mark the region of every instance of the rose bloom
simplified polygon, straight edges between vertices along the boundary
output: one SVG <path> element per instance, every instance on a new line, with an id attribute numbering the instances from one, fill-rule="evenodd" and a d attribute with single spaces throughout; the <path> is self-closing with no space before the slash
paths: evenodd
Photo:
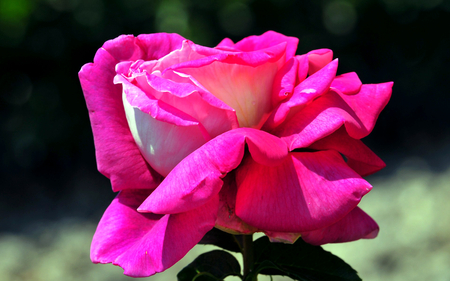
<path id="1" fill-rule="evenodd" d="M 98 168 L 111 182 L 113 191 L 119 192 L 101 219 L 91 244 L 91 258 L 94 263 L 112 263 L 123 268 L 126 275 L 138 277 L 151 275 L 169 268 L 179 260 L 214 227 L 233 234 L 249 234 L 262 231 L 274 242 L 292 243 L 298 238 L 315 245 L 376 237 L 379 229 L 375 221 L 357 206 L 363 196 L 373 187 L 362 178 L 383 168 L 385 164 L 360 140 L 371 132 L 378 116 L 389 100 L 393 83 L 362 85 L 356 73 L 347 73 L 336 76 L 338 61 L 328 49 L 315 50 L 303 55 L 295 55 L 298 39 L 270 31 L 260 36 L 250 36 L 235 44 L 227 38 L 214 48 L 200 46 L 175 34 L 154 34 L 134 36 L 122 36 L 106 42 L 97 52 L 93 62 L 83 66 L 79 74 L 90 117 L 95 143 Z"/>

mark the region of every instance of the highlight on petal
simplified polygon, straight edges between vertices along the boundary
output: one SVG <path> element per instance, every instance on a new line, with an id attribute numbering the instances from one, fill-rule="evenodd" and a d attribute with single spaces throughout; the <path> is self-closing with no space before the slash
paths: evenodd
<path id="1" fill-rule="evenodd" d="M 140 52 L 128 46 L 136 46 L 129 37 L 122 36 L 117 39 L 106 42 L 104 47 L 98 50 L 94 59 L 94 63 L 90 63 L 83 66 L 79 73 L 80 82 L 82 87 L 90 117 L 94 138 L 98 170 L 111 180 L 112 190 L 117 191 L 127 189 L 143 189 L 154 188 L 159 184 L 161 177 L 148 164 L 142 156 L 128 128 L 122 101 L 122 92 L 121 87 L 112 83 L 115 73 L 115 65 L 119 62 L 118 59 L 134 58 Z M 121 48 L 125 49 L 123 54 L 119 53 Z M 108 52 L 111 51 L 117 59 Z"/>
<path id="2" fill-rule="evenodd" d="M 309 232 L 302 232 L 302 239 L 309 244 L 318 245 L 329 243 L 337 243 L 348 242 L 363 239 L 373 239 L 378 235 L 379 227 L 375 221 L 357 206 L 341 220 L 327 227 Z"/>
<path id="3" fill-rule="evenodd" d="M 294 88 L 293 95 L 278 105 L 273 111 L 263 127 L 264 130 L 269 131 L 279 126 L 285 121 L 291 118 L 308 104 L 318 97 L 322 95 L 328 91 L 331 84 L 336 75 L 338 60 L 336 59 L 321 69 L 321 70 L 310 76 L 305 80 Z"/>
<path id="4" fill-rule="evenodd" d="M 282 163 L 276 167 L 270 167 L 259 164 L 248 156 L 236 171 L 236 180 L 238 188 L 236 203 L 236 215 L 248 224 L 267 231 L 278 232 L 292 232 L 296 233 L 318 229 L 329 225 L 341 219 L 351 210 L 356 207 L 363 195 L 370 191 L 371 186 L 355 172 L 347 166 L 339 153 L 332 151 L 321 151 L 317 152 L 294 152 Z"/>
<path id="5" fill-rule="evenodd" d="M 99 224 L 91 246 L 91 260 L 96 263 L 111 263 L 123 267 L 125 275 L 136 277 L 146 277 L 165 270 L 170 267 L 183 257 L 191 248 L 195 246 L 208 231 L 213 228 L 216 217 L 218 205 L 218 195 L 204 205 L 189 212 L 172 215 L 141 214 L 136 211 L 137 206 L 143 201 L 150 191 L 125 190 L 119 193 L 105 212 Z"/>
<path id="6" fill-rule="evenodd" d="M 360 175 L 363 177 L 374 173 L 380 170 L 386 166 L 384 162 L 360 140 L 354 139 L 349 136 L 344 127 L 342 127 L 330 135 L 315 142 L 308 148 L 320 150 L 327 150 L 331 149 L 343 154 L 347 159 L 347 165 Z"/>
<path id="7" fill-rule="evenodd" d="M 286 145 L 283 141 L 276 137 L 265 132 L 248 128 L 239 128 L 222 134 L 208 142 L 188 156 L 173 169 L 158 187 L 144 202 L 138 209 L 142 212 L 162 213 L 166 214 L 183 212 L 202 205 L 221 190 L 223 183 L 222 179 L 231 171 L 239 166 L 244 155 L 245 145 L 247 142 L 250 154 L 256 162 L 274 166 L 284 162 L 288 152 Z"/>
<path id="8" fill-rule="evenodd" d="M 343 94 L 338 91 L 330 91 L 317 99 L 275 130 L 271 132 L 285 140 L 291 150 L 296 148 L 307 147 L 316 141 L 331 134 L 344 124 L 349 136 L 356 139 L 360 139 L 366 136 L 371 132 L 380 113 L 387 103 L 391 95 L 392 89 L 392 83 L 385 83 L 381 84 L 367 84 L 362 86 L 359 93 L 354 95 L 347 95 Z"/>

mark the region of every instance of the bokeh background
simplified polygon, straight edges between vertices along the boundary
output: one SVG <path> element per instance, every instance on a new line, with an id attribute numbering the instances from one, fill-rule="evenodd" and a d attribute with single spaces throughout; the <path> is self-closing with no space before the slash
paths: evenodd
<path id="1" fill-rule="evenodd" d="M 368 179 L 375 187 L 362 201 L 362 207 L 379 222 L 381 229 L 378 239 L 324 247 L 351 263 L 364 280 L 450 280 L 450 172 L 449 168 L 450 144 L 450 93 L 447 85 L 450 80 L 450 0 L 329 0 L 307 1 L 285 0 L 186 0 L 0 0 L 0 216 L 0 280 L 132 280 L 121 275 L 121 269 L 110 265 L 91 265 L 89 258 L 89 243 L 102 213 L 114 196 L 108 180 L 96 171 L 94 146 L 88 115 L 77 74 L 82 65 L 92 61 L 96 51 L 105 41 L 121 35 L 160 32 L 176 32 L 201 45 L 214 46 L 227 36 L 236 42 L 246 36 L 274 30 L 300 39 L 298 54 L 321 48 L 330 48 L 340 60 L 338 73 L 356 71 L 364 83 L 395 82 L 392 99 L 380 117 L 374 131 L 364 142 L 387 162 L 387 168 Z M 183 261 L 165 275 L 158 275 L 147 280 L 174 280 L 177 271 L 206 247 L 198 246 Z"/>

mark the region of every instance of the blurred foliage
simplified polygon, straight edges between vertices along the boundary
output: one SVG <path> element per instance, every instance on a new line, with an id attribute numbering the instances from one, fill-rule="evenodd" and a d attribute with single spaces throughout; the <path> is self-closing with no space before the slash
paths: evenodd
<path id="1" fill-rule="evenodd" d="M 108 187 L 109 181 L 96 172 L 94 149 L 88 116 L 77 74 L 82 65 L 93 60 L 96 51 L 105 41 L 123 34 L 135 34 L 159 32 L 176 32 L 199 44 L 214 46 L 227 36 L 236 41 L 246 36 L 274 30 L 300 39 L 298 54 L 319 48 L 331 48 L 340 60 L 339 73 L 356 71 L 364 83 L 395 82 L 392 100 L 380 117 L 374 133 L 366 139 L 366 143 L 389 162 L 390 156 L 404 153 L 432 159 L 432 168 L 440 168 L 447 160 L 437 161 L 433 156 L 450 138 L 448 109 L 450 98 L 447 87 L 450 39 L 450 0 L 331 0 L 309 1 L 281 0 L 219 0 L 215 1 L 191 0 L 0 0 L 0 127 L 1 183 L 4 195 L 0 200 L 0 212 L 10 214 L 2 217 L 0 224 L 4 229 L 22 229 L 18 217 L 31 220 L 38 218 L 56 219 L 66 215 L 98 218 L 100 213 L 114 196 Z"/>

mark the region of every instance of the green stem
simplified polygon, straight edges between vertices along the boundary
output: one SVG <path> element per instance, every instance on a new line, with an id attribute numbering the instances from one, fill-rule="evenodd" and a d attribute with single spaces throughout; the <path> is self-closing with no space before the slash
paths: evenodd
<path id="1" fill-rule="evenodd" d="M 244 279 L 249 274 L 253 267 L 254 259 L 253 239 L 252 234 L 248 235 L 243 235 L 243 249 L 242 254 L 243 252 L 244 270 Z"/>

